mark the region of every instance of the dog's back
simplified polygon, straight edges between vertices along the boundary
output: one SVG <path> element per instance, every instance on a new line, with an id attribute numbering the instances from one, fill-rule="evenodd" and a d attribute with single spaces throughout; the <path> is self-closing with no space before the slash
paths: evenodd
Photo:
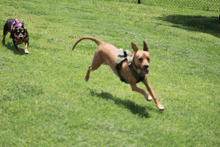
<path id="1" fill-rule="evenodd" d="M 16 20 L 11 18 L 7 20 L 5 24 L 6 27 L 9 32 L 13 31 L 11 29 L 11 27 L 12 23 Z"/>

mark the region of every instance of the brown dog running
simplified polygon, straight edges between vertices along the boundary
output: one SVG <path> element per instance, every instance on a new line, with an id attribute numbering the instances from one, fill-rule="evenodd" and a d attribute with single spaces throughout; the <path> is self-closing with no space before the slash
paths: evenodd
<path id="1" fill-rule="evenodd" d="M 146 74 L 148 74 L 149 70 L 148 69 L 150 62 L 150 56 L 147 45 L 144 40 L 143 43 L 144 46 L 143 51 L 139 50 L 137 46 L 132 42 L 131 43 L 132 48 L 135 53 L 133 57 L 133 60 L 131 64 L 132 68 L 137 72 L 140 68 L 142 75 L 143 73 L 144 77 L 142 81 L 145 85 L 151 96 L 146 93 L 143 89 L 137 87 L 136 83 L 138 82 L 133 73 L 127 61 L 123 62 L 122 61 L 121 67 L 119 73 L 116 69 L 116 59 L 119 54 L 119 52 L 117 48 L 111 44 L 105 43 L 93 37 L 83 37 L 76 42 L 72 49 L 73 50 L 80 41 L 84 39 L 89 39 L 97 43 L 98 47 L 94 54 L 92 65 L 88 67 L 87 74 L 86 72 L 85 80 L 88 81 L 89 79 L 90 72 L 99 68 L 101 64 L 105 64 L 110 66 L 114 73 L 121 78 L 123 78 L 126 82 L 130 84 L 132 91 L 135 91 L 141 93 L 149 102 L 152 98 L 150 97 L 152 96 L 156 105 L 159 109 L 160 110 L 164 110 L 164 106 L 160 103 L 155 94 L 151 86 L 148 82 Z"/>

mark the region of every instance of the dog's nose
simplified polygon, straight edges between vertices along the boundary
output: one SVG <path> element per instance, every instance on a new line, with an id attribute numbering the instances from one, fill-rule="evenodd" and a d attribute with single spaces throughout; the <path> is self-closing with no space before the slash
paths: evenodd
<path id="1" fill-rule="evenodd" d="M 23 36 L 20 34 L 19 37 L 20 41 L 21 40 Z"/>
<path id="2" fill-rule="evenodd" d="M 149 66 L 150 65 L 146 64 L 145 63 L 144 68 L 148 68 Z"/>

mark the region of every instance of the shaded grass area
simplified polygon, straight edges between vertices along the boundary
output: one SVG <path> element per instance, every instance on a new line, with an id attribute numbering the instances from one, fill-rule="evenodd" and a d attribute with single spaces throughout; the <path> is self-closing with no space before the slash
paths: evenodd
<path id="1" fill-rule="evenodd" d="M 2 29 L 6 20 L 11 17 L 23 21 L 28 30 L 30 37 L 29 55 L 24 54 L 24 44 L 19 46 L 19 52 L 15 51 L 11 40 L 7 36 L 5 44 L 1 44 L 0 57 L 0 145 L 5 146 L 219 146 L 220 142 L 219 137 L 219 121 L 220 103 L 219 98 L 220 78 L 219 69 L 220 65 L 219 50 L 219 33 L 213 29 L 218 29 L 218 25 L 210 19 L 218 13 L 212 12 L 183 9 L 141 5 L 120 2 L 80 1 L 39 1 L 1 1 L 0 25 Z M 115 76 L 109 67 L 103 65 L 96 71 L 92 72 L 89 82 L 83 81 L 88 67 L 91 63 L 94 51 L 98 46 L 92 41 L 83 41 L 78 44 L 74 51 L 70 51 L 76 40 L 84 36 L 93 36 L 105 42 L 113 44 L 117 47 L 132 50 L 129 42 L 134 41 L 141 50 L 143 39 L 147 42 L 151 56 L 150 72 L 148 78 L 158 98 L 165 107 L 165 111 L 159 112 L 153 101 L 147 103 L 142 95 L 131 91 L 130 86 L 120 82 L 119 78 Z M 140 83 L 138 86 L 145 89 L 144 85 Z M 196 18 L 201 15 L 201 19 Z M 208 25 L 212 26 L 205 29 Z"/>
<path id="2" fill-rule="evenodd" d="M 220 7 L 219 0 L 193 0 L 195 1 L 187 0 L 154 0 L 140 0 L 140 3 L 143 4 L 153 6 L 164 6 L 169 7 L 186 8 L 195 9 L 199 10 L 212 11 L 219 11 L 220 9 Z M 137 4 L 138 2 L 138 0 L 104 0 L 107 1 L 111 1 L 124 2 L 128 2 Z"/>
<path id="3" fill-rule="evenodd" d="M 219 35 L 220 27 L 218 17 L 209 17 L 201 16 L 183 15 L 169 15 L 171 16 L 160 17 L 161 20 L 170 22 L 174 24 L 173 27 L 181 27 L 190 31 L 196 31 L 210 34 L 215 36 L 219 38 L 220 37 Z"/>

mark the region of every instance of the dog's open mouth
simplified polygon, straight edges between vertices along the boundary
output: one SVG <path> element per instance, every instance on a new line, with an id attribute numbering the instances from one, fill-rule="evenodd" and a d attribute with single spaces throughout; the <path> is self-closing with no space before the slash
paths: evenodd
<path id="1" fill-rule="evenodd" d="M 149 72 L 148 68 L 144 68 L 140 71 L 142 71 L 142 74 L 148 74 Z"/>

